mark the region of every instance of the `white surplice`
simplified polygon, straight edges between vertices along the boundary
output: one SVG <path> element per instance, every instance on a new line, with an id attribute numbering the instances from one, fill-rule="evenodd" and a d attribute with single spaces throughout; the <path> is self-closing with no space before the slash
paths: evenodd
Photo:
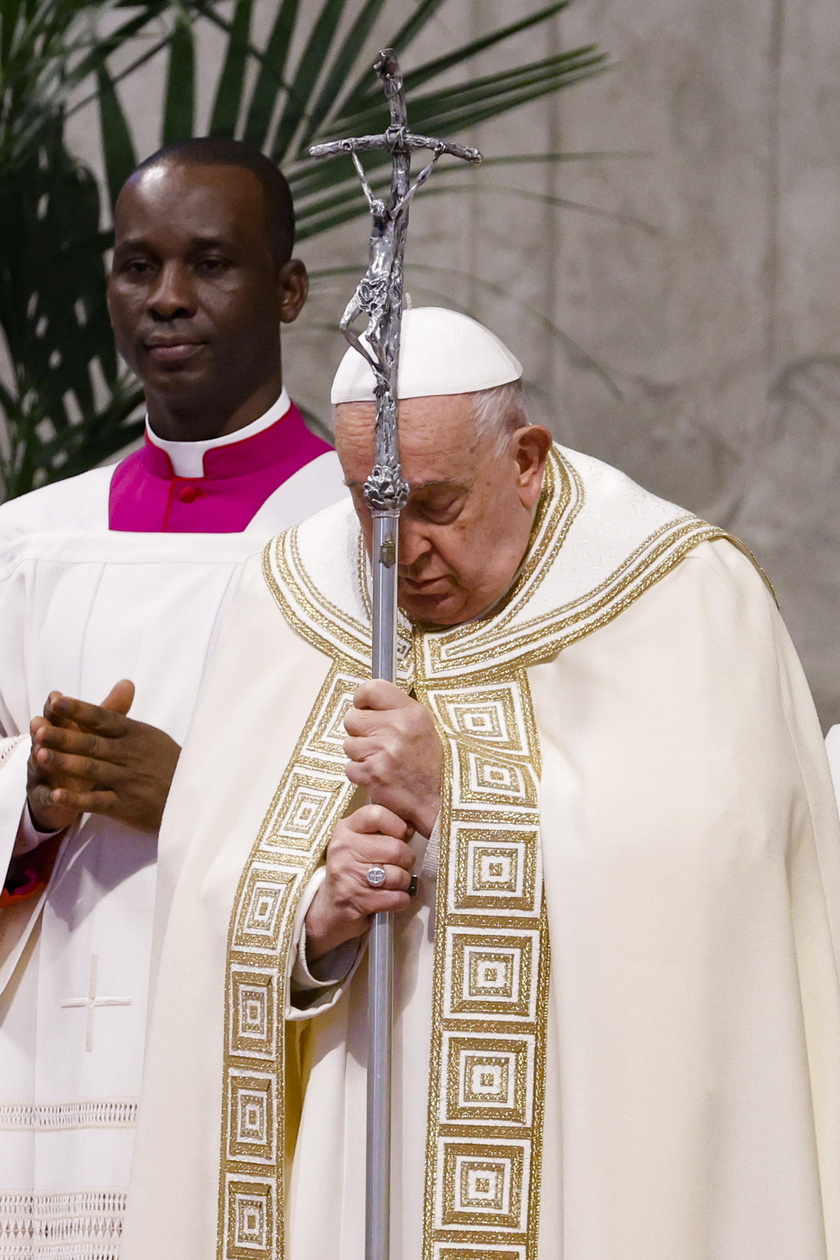
<path id="1" fill-rule="evenodd" d="M 0 912 L 0 1257 L 4 1260 L 110 1260 L 118 1251 L 143 1058 L 157 838 L 92 815 L 68 832 L 44 895 Z M 329 452 L 298 471 L 266 500 L 243 533 L 206 535 L 110 532 L 108 526 L 109 466 L 43 489 L 0 507 L 0 866 L 6 871 L 24 805 L 29 723 L 53 689 L 97 703 L 125 676 L 137 684 L 131 717 L 153 724 L 183 743 L 209 653 L 244 563 L 275 532 L 340 497 L 343 490 L 337 457 Z"/>
<path id="2" fill-rule="evenodd" d="M 466 835 L 478 856 L 489 839 L 490 865 L 444 858 L 396 927 L 391 1257 L 410 1260 L 840 1260 L 840 989 L 837 970 L 840 840 L 823 745 L 807 685 L 769 591 L 745 554 L 589 458 L 563 451 L 555 456 L 556 526 L 534 569 L 528 562 L 495 616 L 455 629 L 400 628 L 400 676 L 432 705 L 441 729 L 460 723 L 464 755 L 448 782 L 475 811 L 486 783 L 502 784 L 491 812 Z M 250 562 L 203 691 L 164 819 L 153 968 L 157 978 L 122 1260 L 209 1260 L 261 1255 L 269 1260 L 362 1260 L 364 1250 L 366 967 L 299 1010 L 284 991 L 319 849 L 341 807 L 341 718 L 366 663 L 369 606 L 357 527 L 350 509 L 335 508 L 305 523 Z M 528 962 L 511 931 L 486 966 L 480 959 L 487 919 L 466 934 L 476 967 L 437 972 L 487 876 L 520 905 L 529 868 L 499 792 L 519 790 L 496 750 L 521 738 L 539 742 L 539 846 L 551 961 L 540 1048 L 515 1034 L 519 1007 L 476 1073 L 487 1039 L 477 1015 L 458 1016 L 486 989 L 508 1001 L 496 977 L 506 957 Z M 535 1100 L 543 1115 L 541 1145 L 534 1145 L 522 1117 Z M 305 1092 L 298 1120 L 297 1074 Z M 287 1159 L 277 1125 L 285 1118 Z M 450 1050 L 434 1057 L 441 1034 Z"/>

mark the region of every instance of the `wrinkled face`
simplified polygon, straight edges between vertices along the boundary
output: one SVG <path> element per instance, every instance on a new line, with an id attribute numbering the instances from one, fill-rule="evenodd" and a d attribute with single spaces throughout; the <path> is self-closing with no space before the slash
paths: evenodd
<path id="1" fill-rule="evenodd" d="M 289 291 L 288 269 L 303 268 L 301 263 L 279 264 L 272 250 L 262 186 L 252 171 L 231 166 L 193 166 L 168 163 L 143 170 L 123 187 L 115 210 L 115 247 L 108 289 L 109 306 L 118 350 L 144 383 L 153 425 L 156 414 L 192 410 L 230 413 L 262 389 L 270 395 L 264 405 L 269 406 L 280 389 L 279 323 L 294 319 L 306 294 Z"/>
<path id="2" fill-rule="evenodd" d="M 435 625 L 452 627 L 485 612 L 506 591 L 525 553 L 541 487 L 545 456 L 552 440 L 548 431 L 538 426 L 523 427 L 513 434 L 504 454 L 496 454 L 494 440 L 475 433 L 471 394 L 405 400 L 398 409 L 402 468 L 412 493 L 399 521 L 399 604 L 411 618 Z M 336 447 L 370 553 L 372 521 L 362 490 L 373 463 L 374 406 L 370 403 L 341 404 L 336 410 Z"/>

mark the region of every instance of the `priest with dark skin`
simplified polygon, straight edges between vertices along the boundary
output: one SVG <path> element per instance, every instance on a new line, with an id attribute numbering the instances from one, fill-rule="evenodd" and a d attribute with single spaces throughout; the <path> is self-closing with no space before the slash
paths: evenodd
<path id="1" fill-rule="evenodd" d="M 280 394 L 282 383 L 280 324 L 294 322 L 307 297 L 308 279 L 303 263 L 291 257 L 293 214 L 287 187 L 278 172 L 276 187 L 245 166 L 201 161 L 199 148 L 149 159 L 125 183 L 115 207 L 115 243 L 107 300 L 118 351 L 143 383 L 150 426 L 161 439 L 196 442 L 238 431 L 260 417 Z M 158 828 L 181 748 L 166 732 L 128 716 L 134 697 L 134 683 L 123 678 L 98 705 L 52 691 L 41 715 L 32 719 L 26 795 L 34 824 L 44 832 L 62 830 L 86 812 L 106 815 L 142 831 Z"/>

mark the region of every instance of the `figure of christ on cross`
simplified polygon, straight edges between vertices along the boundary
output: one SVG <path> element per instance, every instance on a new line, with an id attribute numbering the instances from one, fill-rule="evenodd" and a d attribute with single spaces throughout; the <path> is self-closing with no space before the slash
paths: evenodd
<path id="1" fill-rule="evenodd" d="M 384 87 L 390 111 L 390 124 L 384 133 L 346 139 L 312 146 L 310 156 L 327 157 L 343 153 L 350 155 L 369 206 L 372 219 L 368 270 L 359 283 L 340 320 L 340 327 L 348 341 L 369 363 L 384 394 L 396 362 L 403 287 L 403 259 L 410 201 L 430 176 L 439 158 L 445 153 L 472 163 L 481 162 L 481 154 L 474 148 L 409 131 L 402 73 L 393 51 L 384 50 L 374 67 Z M 387 149 L 392 154 L 392 173 L 390 197 L 387 202 L 375 195 L 357 154 Z M 430 150 L 434 156 L 412 182 L 410 176 L 411 154 L 419 150 Z M 367 316 L 366 347 L 353 327 L 359 316 Z"/>

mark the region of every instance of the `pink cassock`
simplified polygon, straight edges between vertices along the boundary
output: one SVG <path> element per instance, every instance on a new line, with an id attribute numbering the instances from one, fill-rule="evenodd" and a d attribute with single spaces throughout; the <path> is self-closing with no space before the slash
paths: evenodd
<path id="1" fill-rule="evenodd" d="M 267 428 L 243 440 L 204 451 L 202 477 L 176 476 L 169 455 L 146 438 L 144 447 L 125 458 L 115 469 L 110 488 L 109 529 L 128 532 L 231 533 L 242 531 L 273 492 L 300 469 L 332 448 L 308 430 L 300 412 L 293 403 L 281 418 Z"/>

